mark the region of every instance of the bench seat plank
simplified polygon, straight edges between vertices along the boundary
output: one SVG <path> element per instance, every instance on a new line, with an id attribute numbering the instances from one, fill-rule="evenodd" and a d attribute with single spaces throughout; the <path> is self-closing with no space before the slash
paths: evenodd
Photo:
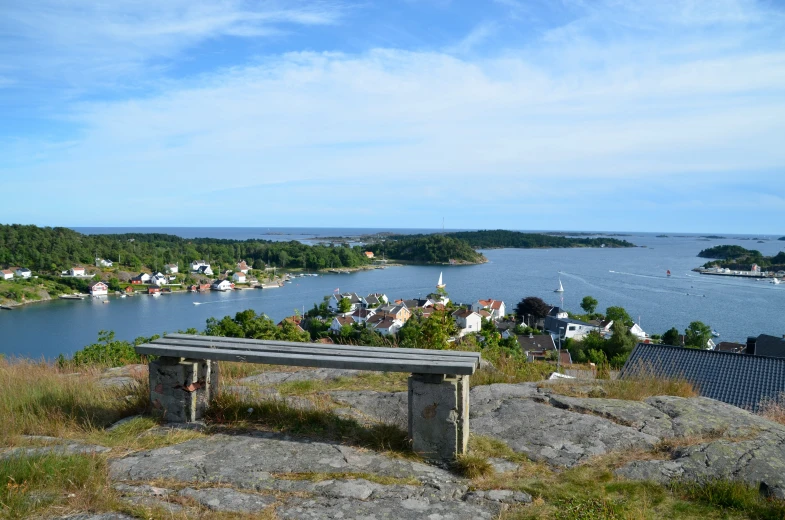
<path id="1" fill-rule="evenodd" d="M 199 359 L 260 363 L 264 364 L 345 369 L 433 374 L 470 375 L 474 373 L 478 363 L 472 360 L 432 361 L 361 357 L 357 356 L 301 354 L 218 348 L 183 346 L 169 346 L 161 344 L 150 343 L 137 346 L 135 350 L 140 354 Z"/>
<path id="2" fill-rule="evenodd" d="M 329 345 L 306 343 L 280 345 L 269 342 L 264 344 L 246 343 L 238 343 L 222 338 L 218 341 L 196 341 L 189 339 L 171 339 L 167 337 L 155 340 L 150 344 L 164 346 L 207 348 L 274 353 L 282 353 L 369 358 L 390 359 L 427 362 L 438 361 L 450 362 L 459 361 L 475 362 L 474 358 L 460 357 L 441 355 L 443 351 L 432 350 L 427 354 L 409 353 L 407 349 L 389 349 L 393 352 L 377 352 L 375 347 L 369 347 L 363 350 L 346 350 L 334 349 Z"/>
<path id="3" fill-rule="evenodd" d="M 479 362 L 481 356 L 479 352 L 426 349 L 383 347 L 373 347 L 363 346 L 326 344 L 253 339 L 247 338 L 235 338 L 215 336 L 208 336 L 173 333 L 154 341 L 154 343 L 162 340 L 177 339 L 207 342 L 207 343 L 220 342 L 238 344 L 284 346 L 300 347 L 309 346 L 317 346 L 336 351 L 351 351 L 366 352 L 370 351 L 391 354 L 399 353 L 403 351 L 412 354 L 423 354 L 429 356 L 436 354 L 450 357 L 475 359 Z"/>

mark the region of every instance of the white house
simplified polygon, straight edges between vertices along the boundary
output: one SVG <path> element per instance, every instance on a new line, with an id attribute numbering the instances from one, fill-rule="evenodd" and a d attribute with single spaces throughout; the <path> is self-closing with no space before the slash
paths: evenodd
<path id="1" fill-rule="evenodd" d="M 489 312 L 491 320 L 496 321 L 502 319 L 506 314 L 506 307 L 503 301 L 491 299 L 490 298 L 485 300 L 479 300 L 471 305 L 471 310 L 479 313 L 480 310 L 485 310 Z"/>
<path id="2" fill-rule="evenodd" d="M 91 282 L 88 286 L 90 294 L 94 296 L 100 296 L 108 294 L 108 285 L 101 281 L 94 281 L 96 282 Z"/>
<path id="3" fill-rule="evenodd" d="M 385 304 L 389 303 L 389 299 L 385 294 L 381 293 L 371 293 L 365 298 L 367 307 L 374 307 Z"/>
<path id="4" fill-rule="evenodd" d="M 569 318 L 556 318 L 552 316 L 548 316 L 545 320 L 545 330 L 558 337 L 565 339 L 569 338 L 580 339 L 593 331 L 599 331 L 599 327 L 593 324 Z"/>
<path id="5" fill-rule="evenodd" d="M 147 273 L 142 272 L 137 276 L 133 278 L 132 279 L 132 283 L 146 284 L 150 282 L 151 278 L 151 276 Z"/>
<path id="6" fill-rule="evenodd" d="M 149 283 L 153 285 L 159 286 L 159 287 L 167 284 L 168 280 L 166 276 L 159 272 L 156 273 L 149 277 Z"/>
<path id="7" fill-rule="evenodd" d="M 649 335 L 636 323 L 634 323 L 634 324 L 629 330 L 630 333 L 638 338 L 638 339 L 643 340 L 649 338 Z"/>
<path id="8" fill-rule="evenodd" d="M 31 277 L 32 274 L 30 270 L 26 268 L 17 268 L 15 272 L 16 276 L 26 279 Z"/>
<path id="9" fill-rule="evenodd" d="M 190 268 L 192 272 L 193 272 L 210 276 L 214 273 L 211 268 L 209 263 L 204 260 L 194 260 L 191 264 Z"/>
<path id="10" fill-rule="evenodd" d="M 375 311 L 372 309 L 368 309 L 358 308 L 350 315 L 355 322 L 360 323 L 367 321 L 371 317 L 375 315 Z"/>
<path id="11" fill-rule="evenodd" d="M 246 273 L 238 271 L 239 272 L 235 272 L 232 276 L 232 280 L 235 282 L 241 283 L 245 283 L 247 278 Z"/>
<path id="12" fill-rule="evenodd" d="M 166 264 L 165 266 L 165 270 L 167 274 L 177 274 L 179 269 L 177 264 Z"/>
<path id="13" fill-rule="evenodd" d="M 209 264 L 199 266 L 197 270 L 196 269 L 196 273 L 201 274 L 208 276 L 212 276 L 214 274 Z"/>
<path id="14" fill-rule="evenodd" d="M 397 333 L 401 328 L 403 324 L 400 320 L 394 319 L 387 317 L 380 321 L 375 324 L 374 329 L 378 332 L 383 335 L 388 335 Z"/>
<path id="15" fill-rule="evenodd" d="M 14 275 L 13 271 L 9 270 L 2 270 L 0 272 L 2 275 L 2 279 L 7 280 L 13 279 Z"/>
<path id="16" fill-rule="evenodd" d="M 360 307 L 367 307 L 367 303 L 365 299 L 359 296 L 355 293 L 345 293 L 341 294 L 337 293 L 333 293 L 333 294 L 328 301 L 328 308 L 334 312 L 338 312 L 339 308 L 339 303 L 343 298 L 347 298 L 350 300 L 350 304 L 349 312 L 352 312 Z"/>
<path id="17" fill-rule="evenodd" d="M 84 267 L 72 267 L 68 272 L 69 275 L 75 277 L 81 276 L 85 276 L 86 272 Z"/>
<path id="18" fill-rule="evenodd" d="M 340 332 L 343 326 L 347 325 L 351 325 L 355 322 L 351 316 L 337 316 L 333 318 L 329 329 L 333 332 Z"/>
<path id="19" fill-rule="evenodd" d="M 482 318 L 480 314 L 469 309 L 460 309 L 452 313 L 452 315 L 456 322 L 456 324 L 460 329 L 459 336 L 463 336 L 469 333 L 479 332 L 482 324 Z"/>
<path id="20" fill-rule="evenodd" d="M 224 279 L 225 280 L 216 281 L 212 284 L 211 289 L 221 291 L 226 291 L 230 290 L 234 288 L 234 284 L 228 280 Z"/>
<path id="21" fill-rule="evenodd" d="M 250 266 L 247 264 L 245 260 L 243 260 L 237 264 L 236 269 L 238 271 L 244 273 L 242 274 L 246 274 L 250 271 Z"/>
<path id="22" fill-rule="evenodd" d="M 112 261 L 101 258 L 95 258 L 95 263 L 96 267 L 110 267 L 114 266 Z"/>

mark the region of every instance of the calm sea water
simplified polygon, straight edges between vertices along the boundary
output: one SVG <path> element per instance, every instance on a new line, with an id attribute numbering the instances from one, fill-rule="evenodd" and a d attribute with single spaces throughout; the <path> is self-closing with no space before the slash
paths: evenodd
<path id="1" fill-rule="evenodd" d="M 279 289 L 197 294 L 175 294 L 156 297 L 111 298 L 108 305 L 95 300 L 46 302 L 0 313 L 0 353 L 49 358 L 61 353 L 68 354 L 96 340 L 99 330 L 114 330 L 119 338 L 127 339 L 193 327 L 202 330 L 208 318 L 230 315 L 249 307 L 278 321 L 296 310 L 309 309 L 336 289 L 361 293 L 383 292 L 392 298 L 411 298 L 431 293 L 442 270 L 450 297 L 461 303 L 489 297 L 506 301 L 509 310 L 524 296 L 536 295 L 553 304 L 561 304 L 560 295 L 554 292 L 560 277 L 565 289 L 562 305 L 578 312 L 581 299 L 588 294 L 598 299 L 600 310 L 612 305 L 624 306 L 648 333 L 661 333 L 673 326 L 683 330 L 692 320 L 701 320 L 718 330 L 722 340 L 743 341 L 746 336 L 763 333 L 785 335 L 785 286 L 758 281 L 697 275 L 689 270 L 705 262 L 696 256 L 701 249 L 720 244 L 736 244 L 772 255 L 785 248 L 785 243 L 768 237 L 763 243 L 736 235 L 720 240 L 706 240 L 693 235 L 658 238 L 653 234 L 633 234 L 624 238 L 642 247 L 623 249 L 484 250 L 490 262 L 473 266 L 408 266 L 346 274 L 299 278 Z M 353 235 L 393 230 L 324 229 L 262 228 L 147 228 L 145 232 L 164 232 L 192 237 L 211 236 L 219 238 L 262 238 L 278 240 L 307 239 L 323 236 Z M 86 230 L 81 232 L 108 232 L 108 228 Z M 112 228 L 116 232 L 141 231 Z M 669 268 L 673 276 L 665 276 Z"/>

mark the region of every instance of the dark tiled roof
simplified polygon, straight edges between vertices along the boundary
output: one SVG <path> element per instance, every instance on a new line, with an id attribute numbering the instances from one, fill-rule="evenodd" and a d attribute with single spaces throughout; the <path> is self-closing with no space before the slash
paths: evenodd
<path id="1" fill-rule="evenodd" d="M 691 349 L 680 347 L 639 343 L 633 350 L 619 375 L 620 379 L 631 378 L 641 372 L 664 378 L 684 378 L 693 384 L 701 395 L 756 412 L 762 400 L 777 398 L 781 392 L 785 392 L 785 359 L 737 354 L 712 350 Z"/>
<path id="2" fill-rule="evenodd" d="M 729 342 L 721 342 L 716 345 L 715 350 L 719 351 L 740 353 L 745 349 L 746 345 L 741 343 Z"/>
<path id="3" fill-rule="evenodd" d="M 532 337 L 525 335 L 521 335 L 517 336 L 517 340 L 522 350 L 524 351 L 555 350 L 556 348 L 552 335 L 545 335 L 532 335 Z"/>
<path id="4" fill-rule="evenodd" d="M 762 334 L 757 337 L 755 344 L 755 356 L 765 356 L 785 358 L 785 338 Z"/>

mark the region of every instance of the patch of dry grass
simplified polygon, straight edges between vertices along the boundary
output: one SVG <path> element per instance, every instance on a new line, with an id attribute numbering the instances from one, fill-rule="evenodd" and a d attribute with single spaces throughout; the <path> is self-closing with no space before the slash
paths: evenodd
<path id="1" fill-rule="evenodd" d="M 407 390 L 407 379 L 410 374 L 390 372 L 388 373 L 364 372 L 352 377 L 342 377 L 332 380 L 323 381 L 311 380 L 295 381 L 283 383 L 273 386 L 283 395 L 306 395 L 334 391 L 351 391 L 372 390 L 382 392 L 399 392 Z"/>
<path id="2" fill-rule="evenodd" d="M 21 360 L 9 361 L 0 359 L 0 418 L 0 444 L 9 445 L 21 435 L 42 435 L 69 438 L 80 438 L 93 431 L 104 428 L 122 418 L 141 413 L 147 408 L 149 400 L 148 383 L 146 378 L 140 378 L 135 388 L 104 387 L 99 384 L 99 376 L 105 367 L 80 367 L 78 374 L 49 363 Z"/>
<path id="3" fill-rule="evenodd" d="M 647 376 L 633 379 L 582 381 L 563 380 L 544 382 L 539 385 L 561 395 L 572 397 L 599 397 L 624 400 L 641 401 L 650 397 L 663 395 L 683 397 L 697 397 L 699 394 L 691 383 L 682 379 L 666 379 Z"/>
<path id="4" fill-rule="evenodd" d="M 321 440 L 328 439 L 352 444 L 371 449 L 416 459 L 418 458 L 411 450 L 406 432 L 395 426 L 381 423 L 368 425 L 362 424 L 354 419 L 341 417 L 331 412 L 329 407 L 300 408 L 291 406 L 280 400 L 242 396 L 230 391 L 222 391 L 207 410 L 206 419 L 216 426 L 240 431 L 258 429 L 277 432 L 283 432 Z"/>
<path id="5" fill-rule="evenodd" d="M 778 423 L 785 425 L 785 392 L 783 392 L 775 399 L 766 400 L 762 402 L 758 413 L 765 418 Z"/>
<path id="6" fill-rule="evenodd" d="M 483 358 L 492 363 L 493 368 L 483 368 L 477 371 L 470 379 L 471 387 L 500 383 L 514 384 L 518 383 L 542 381 L 554 371 L 555 367 L 548 363 L 539 361 L 529 362 L 522 358 L 509 355 L 500 350 L 493 352 L 483 352 Z"/>

